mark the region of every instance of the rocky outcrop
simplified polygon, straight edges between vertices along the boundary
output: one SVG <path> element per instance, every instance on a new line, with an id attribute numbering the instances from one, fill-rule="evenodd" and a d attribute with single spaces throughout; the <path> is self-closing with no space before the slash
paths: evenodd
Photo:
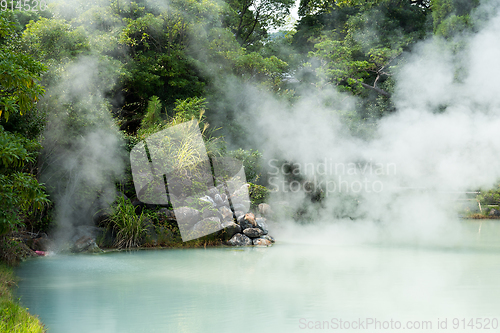
<path id="1" fill-rule="evenodd" d="M 268 235 L 269 230 L 266 218 L 262 217 L 257 217 L 252 213 L 241 214 L 238 215 L 236 226 L 237 225 L 240 227 L 243 235 L 239 236 L 235 235 L 227 242 L 228 245 L 237 246 L 255 245 L 258 246 L 270 246 L 275 242 L 274 238 Z M 240 236 L 245 236 L 251 240 L 251 244 L 241 241 L 242 237 Z M 246 245 L 241 245 L 244 243 Z"/>

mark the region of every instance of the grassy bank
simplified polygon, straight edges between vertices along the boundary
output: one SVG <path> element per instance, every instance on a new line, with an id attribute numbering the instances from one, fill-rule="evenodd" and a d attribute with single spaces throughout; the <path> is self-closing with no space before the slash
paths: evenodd
<path id="1" fill-rule="evenodd" d="M 30 315 L 26 308 L 23 308 L 13 297 L 12 290 L 15 286 L 15 277 L 12 269 L 4 264 L 0 262 L 0 332 L 7 332 L 12 333 L 17 332 L 21 333 L 28 332 L 45 332 L 45 329 L 37 317 Z"/>

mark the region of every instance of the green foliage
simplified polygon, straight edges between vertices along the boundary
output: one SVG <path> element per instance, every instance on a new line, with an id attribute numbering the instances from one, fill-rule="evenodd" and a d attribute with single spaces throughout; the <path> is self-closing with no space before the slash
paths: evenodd
<path id="1" fill-rule="evenodd" d="M 195 119 L 201 120 L 200 122 L 204 120 L 204 114 L 206 106 L 206 98 L 195 97 L 191 97 L 183 100 L 176 100 L 175 105 L 174 111 L 176 122 L 182 122 L 189 121 Z"/>
<path id="2" fill-rule="evenodd" d="M 161 103 L 158 97 L 156 96 L 152 96 L 149 101 L 147 106 L 146 113 L 143 118 L 141 122 L 141 129 L 145 130 L 161 122 Z"/>
<path id="3" fill-rule="evenodd" d="M 295 1 L 291 0 L 265 0 L 261 1 L 251 0 L 226 0 L 230 9 L 225 19 L 225 23 L 231 30 L 241 45 L 253 48 L 261 42 L 266 36 L 269 29 L 283 24 Z"/>
<path id="4" fill-rule="evenodd" d="M 22 114 L 31 110 L 34 104 L 44 92 L 44 88 L 38 83 L 41 73 L 47 68 L 35 60 L 20 49 L 20 44 L 14 29 L 14 23 L 6 18 L 6 12 L 0 12 L 0 38 L 2 41 L 0 48 L 0 119 L 2 116 L 7 120 L 11 114 Z"/>
<path id="5" fill-rule="evenodd" d="M 448 38 L 453 36 L 456 34 L 471 28 L 472 27 L 472 23 L 469 15 L 458 16 L 454 15 L 450 15 L 439 24 L 434 32 L 438 36 L 446 37 Z"/>
<path id="6" fill-rule="evenodd" d="M 138 217 L 135 212 L 135 207 L 122 196 L 117 199 L 117 200 L 109 218 L 112 228 L 116 231 L 116 240 L 115 245 L 119 248 L 130 248 L 138 246 L 146 231 L 146 217 L 142 212 Z"/>
<path id="7" fill-rule="evenodd" d="M 43 209 L 44 205 L 49 203 L 48 197 L 44 192 L 44 186 L 38 182 L 32 174 L 22 171 L 27 164 L 34 162 L 37 152 L 40 146 L 37 142 L 27 139 L 21 136 L 7 132 L 0 125 L 0 195 L 2 199 L 0 202 L 0 235 L 12 229 L 16 229 L 22 222 L 19 215 L 26 212 L 31 208 L 38 209 Z"/>
<path id="8" fill-rule="evenodd" d="M 84 54 L 88 54 L 90 50 L 88 39 L 83 28 L 74 28 L 63 19 L 51 19 L 43 18 L 37 21 L 30 21 L 23 33 L 23 43 L 26 50 L 31 54 L 35 54 L 39 59 L 50 63 L 54 63 L 67 60 Z"/>
<path id="9" fill-rule="evenodd" d="M 435 34 L 444 37 L 450 37 L 459 32 L 471 27 L 472 25 L 469 15 L 473 9 L 479 5 L 479 0 L 432 0 L 432 13 L 434 29 Z"/>
<path id="10" fill-rule="evenodd" d="M 481 191 L 481 192 L 476 198 L 480 203 L 480 204 L 484 206 L 489 205 L 500 205 L 500 185 L 496 185 L 493 189 L 490 189 L 485 191 Z"/>
<path id="11" fill-rule="evenodd" d="M 251 207 L 254 208 L 258 207 L 259 204 L 266 202 L 267 198 L 269 197 L 270 191 L 270 190 L 265 187 L 261 185 L 257 185 L 252 183 L 249 183 L 250 187 L 249 189 L 249 193 L 251 201 Z"/>

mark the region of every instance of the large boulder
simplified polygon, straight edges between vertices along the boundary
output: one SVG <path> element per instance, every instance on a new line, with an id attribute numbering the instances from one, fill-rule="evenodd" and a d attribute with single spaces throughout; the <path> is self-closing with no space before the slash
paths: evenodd
<path id="1" fill-rule="evenodd" d="M 264 235 L 263 231 L 259 228 L 247 228 L 243 230 L 243 233 L 248 237 L 253 238 L 257 238 Z"/>
<path id="2" fill-rule="evenodd" d="M 230 239 L 227 243 L 232 246 L 248 246 L 253 244 L 251 239 L 248 237 L 240 233 L 238 233 L 231 237 Z"/>
<path id="3" fill-rule="evenodd" d="M 235 234 L 240 233 L 241 233 L 242 230 L 240 226 L 237 224 L 231 221 L 232 222 L 224 222 L 222 223 L 223 231 L 222 235 L 224 239 L 224 240 L 228 240 L 232 238 Z"/>
<path id="4" fill-rule="evenodd" d="M 110 217 L 111 213 L 111 211 L 109 210 L 99 210 L 94 214 L 93 219 L 94 225 L 99 226 L 105 226 Z"/>

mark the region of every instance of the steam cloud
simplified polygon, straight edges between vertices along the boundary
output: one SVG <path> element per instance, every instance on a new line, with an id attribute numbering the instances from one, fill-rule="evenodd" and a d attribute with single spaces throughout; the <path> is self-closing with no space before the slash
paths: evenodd
<path id="1" fill-rule="evenodd" d="M 84 236 L 77 227 L 92 225 L 93 216 L 98 210 L 106 208 L 112 203 L 116 195 L 114 182 L 119 179 L 123 171 L 123 147 L 103 95 L 106 88 L 102 86 L 102 82 L 113 82 L 112 77 L 103 77 L 99 70 L 108 64 L 99 62 L 96 57 L 82 57 L 76 61 L 67 64 L 66 75 L 58 84 L 49 86 L 43 103 L 48 112 L 48 122 L 44 136 L 43 172 L 42 177 L 56 203 L 55 219 L 58 227 L 56 238 L 59 247 L 74 237 Z"/>
<path id="2" fill-rule="evenodd" d="M 362 191 L 338 194 L 338 173 L 322 175 L 318 181 L 336 181 L 337 192 L 325 196 L 322 204 L 308 204 L 305 209 L 319 225 L 347 219 L 347 223 L 340 222 L 333 226 L 323 226 L 331 231 L 317 230 L 313 241 L 337 242 L 348 232 L 353 238 L 376 240 L 380 237 L 398 242 L 458 242 L 461 238 L 461 229 L 457 214 L 457 198 L 464 198 L 463 192 L 491 188 L 500 178 L 500 140 L 496 137 L 500 125 L 498 88 L 494 81 L 500 74 L 500 45 L 497 40 L 500 33 L 500 19 L 497 0 L 481 6 L 475 13 L 475 20 L 484 22 L 476 33 L 458 36 L 449 42 L 436 37 L 419 43 L 409 55 L 409 61 L 397 73 L 397 87 L 393 96 L 397 109 L 395 113 L 380 120 L 373 139 L 363 140 L 348 133 L 339 113 L 354 109 L 353 99 L 333 90 L 301 94 L 308 96 L 290 107 L 248 86 L 227 89 L 232 101 L 245 101 L 245 109 L 240 112 L 240 124 L 244 124 L 247 132 L 256 134 L 253 140 L 270 161 L 275 158 L 293 162 L 302 167 L 312 163 L 316 165 L 326 160 L 347 166 L 350 162 L 361 166 L 356 174 L 341 173 L 342 178 L 350 183 L 367 181 L 383 183 L 383 192 Z M 385 165 L 396 164 L 396 172 L 389 174 L 361 174 L 365 163 Z M 288 189 L 280 199 L 295 207 L 308 200 L 305 190 L 295 192 Z M 303 230 L 295 230 L 290 223 L 290 229 L 276 236 L 305 239 Z M 301 173 L 305 179 L 311 179 L 312 174 Z M 374 223 L 380 226 L 373 230 Z M 370 227 L 360 228 L 360 224 Z"/>

